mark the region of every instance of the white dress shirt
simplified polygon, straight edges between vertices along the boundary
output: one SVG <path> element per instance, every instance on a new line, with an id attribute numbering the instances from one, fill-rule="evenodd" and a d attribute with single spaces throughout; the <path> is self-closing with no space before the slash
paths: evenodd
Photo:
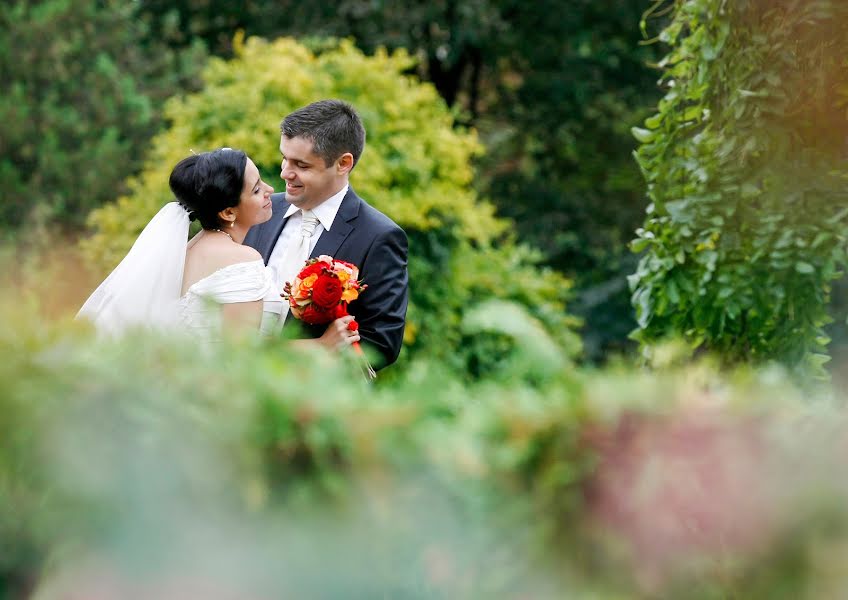
<path id="1" fill-rule="evenodd" d="M 279 280 L 279 268 L 290 244 L 294 243 L 301 229 L 302 217 L 302 210 L 294 205 L 290 205 L 284 216 L 288 220 L 282 230 L 268 260 L 268 266 L 273 272 L 275 278 Z M 314 248 L 321 234 L 330 230 L 343 200 L 350 186 L 346 184 L 341 190 L 311 210 L 320 221 L 310 241 L 310 253 Z M 283 300 L 279 295 L 285 282 L 277 281 L 277 288 L 266 296 L 264 310 L 270 312 L 282 313 Z"/>

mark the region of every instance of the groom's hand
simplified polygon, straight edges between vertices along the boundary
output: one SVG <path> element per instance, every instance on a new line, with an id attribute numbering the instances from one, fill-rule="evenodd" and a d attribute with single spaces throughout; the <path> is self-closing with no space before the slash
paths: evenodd
<path id="1" fill-rule="evenodd" d="M 360 340 L 360 336 L 358 330 L 351 330 L 348 326 L 350 322 L 354 320 L 354 316 L 348 315 L 335 320 L 330 323 L 322 336 L 317 340 L 326 348 L 330 350 L 339 350 Z"/>

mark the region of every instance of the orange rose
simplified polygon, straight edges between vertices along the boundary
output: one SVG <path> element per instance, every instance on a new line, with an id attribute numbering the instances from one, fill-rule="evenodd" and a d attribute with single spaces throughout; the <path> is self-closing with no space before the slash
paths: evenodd
<path id="1" fill-rule="evenodd" d="M 354 287 L 347 287 L 344 291 L 340 299 L 345 302 L 350 302 L 357 299 L 359 295 L 359 289 Z"/>
<path id="2" fill-rule="evenodd" d="M 297 287 L 296 295 L 305 297 L 309 295 L 309 293 L 318 277 L 318 275 L 313 273 L 302 280 Z"/>

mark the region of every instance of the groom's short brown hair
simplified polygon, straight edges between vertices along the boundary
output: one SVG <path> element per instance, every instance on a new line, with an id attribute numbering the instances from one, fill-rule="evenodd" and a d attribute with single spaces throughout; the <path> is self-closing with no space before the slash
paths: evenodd
<path id="1" fill-rule="evenodd" d="M 313 144 L 313 152 L 324 160 L 326 166 L 330 165 L 344 153 L 349 152 L 353 157 L 355 167 L 365 147 L 366 132 L 359 116 L 351 105 L 340 100 L 329 99 L 315 102 L 296 110 L 285 117 L 281 124 L 281 133 L 288 138 L 300 137 L 311 140 Z"/>

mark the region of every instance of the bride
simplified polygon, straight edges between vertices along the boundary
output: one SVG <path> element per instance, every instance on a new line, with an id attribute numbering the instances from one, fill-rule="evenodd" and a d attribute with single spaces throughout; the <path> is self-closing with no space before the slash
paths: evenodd
<path id="1" fill-rule="evenodd" d="M 271 195 L 274 189 L 262 180 L 255 164 L 241 150 L 223 149 L 189 156 L 175 166 L 169 178 L 170 188 L 177 200 L 164 206 L 144 229 L 125 258 L 85 302 L 76 317 L 91 320 L 99 332 L 117 336 L 132 328 L 171 330 L 176 327 L 186 330 L 194 337 L 212 341 L 221 340 L 229 331 L 252 330 L 258 333 L 264 298 L 276 284 L 258 252 L 242 243 L 250 227 L 268 221 L 272 214 Z M 327 347 L 344 346 L 359 340 L 359 335 L 342 327 L 330 327 L 318 342 Z M 200 221 L 202 230 L 187 243 L 190 219 Z"/>

